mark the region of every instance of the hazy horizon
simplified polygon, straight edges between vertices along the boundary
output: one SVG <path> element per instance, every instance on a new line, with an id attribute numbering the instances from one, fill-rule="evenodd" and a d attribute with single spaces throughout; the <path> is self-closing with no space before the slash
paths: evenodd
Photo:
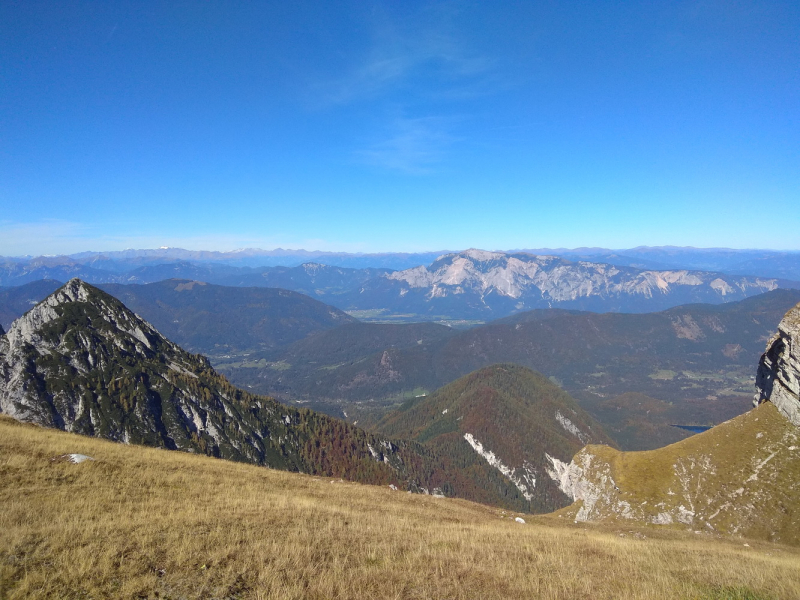
<path id="1" fill-rule="evenodd" d="M 0 257 L 17 259 L 30 258 L 80 257 L 82 255 L 134 253 L 169 251 L 195 253 L 220 254 L 254 253 L 256 255 L 306 254 L 313 255 L 337 254 L 357 256 L 384 255 L 451 254 L 475 250 L 497 253 L 540 253 L 544 252 L 563 253 L 574 253 L 583 252 L 588 254 L 600 252 L 620 252 L 640 250 L 663 250 L 713 252 L 755 253 L 759 252 L 789 254 L 800 253 L 800 250 L 783 250 L 771 248 L 739 248 L 717 247 L 675 246 L 674 245 L 652 246 L 643 245 L 629 248 L 610 248 L 581 246 L 572 248 L 521 248 L 497 249 L 472 247 L 457 249 L 430 249 L 411 252 L 401 251 L 357 252 L 296 248 L 262 248 L 252 247 L 221 250 L 205 248 L 186 248 L 167 246 L 152 248 L 125 248 L 117 250 L 95 250 L 89 249 L 76 252 L 53 254 L 2 255 Z"/>

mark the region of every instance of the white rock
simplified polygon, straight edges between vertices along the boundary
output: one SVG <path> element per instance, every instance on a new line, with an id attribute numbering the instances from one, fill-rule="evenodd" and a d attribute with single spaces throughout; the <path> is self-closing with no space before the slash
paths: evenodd
<path id="1" fill-rule="evenodd" d="M 93 462 L 95 459 L 89 456 L 83 454 L 73 453 L 65 455 L 68 461 L 73 463 L 78 464 L 88 460 Z"/>

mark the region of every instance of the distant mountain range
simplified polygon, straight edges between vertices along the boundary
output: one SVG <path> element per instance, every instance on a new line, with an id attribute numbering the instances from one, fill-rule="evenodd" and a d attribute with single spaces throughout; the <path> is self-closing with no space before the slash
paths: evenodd
<path id="1" fill-rule="evenodd" d="M 717 273 L 681 270 L 662 271 L 644 270 L 583 261 L 573 262 L 558 257 L 523 254 L 508 254 L 470 250 L 440 257 L 430 265 L 385 274 L 371 279 L 348 298 L 351 306 L 358 309 L 387 309 L 392 312 L 432 316 L 443 315 L 456 318 L 489 320 L 536 308 L 568 308 L 606 312 L 650 312 L 692 302 L 720 303 L 738 300 L 781 287 L 800 287 L 800 284 L 750 277 L 732 277 Z"/>
<path id="2" fill-rule="evenodd" d="M 356 269 L 312 263 L 291 267 L 237 267 L 220 261 L 151 262 L 167 258 L 150 257 L 128 258 L 130 268 L 123 268 L 118 261 L 112 269 L 104 257 L 78 259 L 62 257 L 7 261 L 0 266 L 0 284 L 18 285 L 46 278 L 62 281 L 72 277 L 79 277 L 92 283 L 149 283 L 170 278 L 187 279 L 222 285 L 253 287 L 278 287 L 299 292 L 365 319 L 376 321 L 487 321 L 535 308 L 557 307 L 606 312 L 649 312 L 691 302 L 721 303 L 733 301 L 778 288 L 800 288 L 800 282 L 781 279 L 726 274 L 709 271 L 643 269 L 598 262 L 572 261 L 554 256 L 497 253 L 470 250 L 438 256 L 431 264 L 397 271 L 383 268 Z"/>
<path id="3" fill-rule="evenodd" d="M 646 269 L 660 270 L 681 269 L 722 272 L 734 275 L 745 275 L 800 280 L 800 251 L 746 250 L 719 248 L 700 248 L 667 246 L 659 247 L 648 247 L 644 246 L 630 249 L 614 250 L 599 248 L 521 250 L 528 253 L 557 255 L 572 260 L 585 260 Z"/>
<path id="4" fill-rule="evenodd" d="M 312 333 L 355 322 L 354 318 L 339 310 L 300 293 L 283 289 L 256 287 L 232 287 L 207 284 L 203 282 L 170 279 L 164 281 L 143 285 L 104 284 L 100 287 L 120 300 L 129 308 L 149 321 L 165 336 L 191 351 L 216 356 L 232 353 L 240 354 L 281 348 Z"/>
<path id="5" fill-rule="evenodd" d="M 623 449 L 649 449 L 685 438 L 689 433 L 672 425 L 714 425 L 747 410 L 756 359 L 786 310 L 800 300 L 800 290 L 777 290 L 742 301 L 717 305 L 689 305 L 649 314 L 601 314 L 559 309 L 539 309 L 520 313 L 462 332 L 433 322 L 397 324 L 361 323 L 337 309 L 295 292 L 265 288 L 233 288 L 182 280 L 169 280 L 148 285 L 103 285 L 164 333 L 192 351 L 208 354 L 213 364 L 236 384 L 258 393 L 272 395 L 371 427 L 389 408 L 417 395 L 428 393 L 474 370 L 499 362 L 514 362 L 544 373 L 571 394 L 600 422 Z M 41 281 L 14 288 L 0 289 L 0 322 L 7 330 L 13 320 L 60 285 L 55 281 Z M 316 279 L 315 270 L 305 266 L 289 270 Z"/>
<path id="6" fill-rule="evenodd" d="M 178 248 L 151 249 L 98 252 L 82 252 L 66 256 L 0 257 L 0 285 L 18 285 L 25 282 L 10 279 L 41 269 L 73 269 L 77 264 L 96 271 L 123 274 L 141 267 L 184 262 L 207 266 L 253 268 L 275 266 L 292 267 L 311 262 L 327 265 L 357 269 L 370 268 L 401 270 L 429 264 L 449 251 L 406 253 L 398 252 L 376 253 L 354 253 L 279 249 L 265 250 L 250 248 L 227 252 L 186 250 Z M 545 256 L 556 256 L 575 261 L 588 261 L 653 270 L 696 270 L 794 280 L 800 281 L 800 251 L 744 250 L 721 248 L 700 248 L 667 246 L 657 247 L 644 246 L 628 249 L 583 248 L 570 249 L 548 248 L 510 250 L 505 253 L 524 253 Z M 64 274 L 53 278 L 65 280 Z M 192 278 L 183 273 L 179 277 Z"/>

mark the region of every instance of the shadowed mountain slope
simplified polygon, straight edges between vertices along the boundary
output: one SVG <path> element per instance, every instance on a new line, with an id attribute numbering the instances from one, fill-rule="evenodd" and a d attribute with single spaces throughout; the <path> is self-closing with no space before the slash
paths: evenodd
<path id="1" fill-rule="evenodd" d="M 233 287 L 208 284 L 201 281 L 181 279 L 171 279 L 147 284 L 100 284 L 100 288 L 123 300 L 129 308 L 150 322 L 171 339 L 191 350 L 212 356 L 230 353 L 243 353 L 268 350 L 287 345 L 312 333 L 357 321 L 340 310 L 293 291 L 261 287 Z M 16 287 L 0 288 L 0 323 L 7 327 L 17 318 L 63 284 L 53 280 L 41 280 Z"/>
<path id="2" fill-rule="evenodd" d="M 118 298 L 132 310 L 152 323 L 166 336 L 193 351 L 211 355 L 265 350 L 289 344 L 314 332 L 357 321 L 344 312 L 296 292 L 281 289 L 248 287 L 236 288 L 193 281 L 171 279 L 145 285 L 102 284 L 101 288 Z"/>

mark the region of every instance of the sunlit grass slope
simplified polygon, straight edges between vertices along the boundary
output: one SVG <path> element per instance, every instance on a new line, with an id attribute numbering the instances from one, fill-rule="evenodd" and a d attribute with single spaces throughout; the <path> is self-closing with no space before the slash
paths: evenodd
<path id="1" fill-rule="evenodd" d="M 441 499 L 274 470 L 195 455 L 119 444 L 25 425 L 0 416 L 0 598 L 556 598 L 560 599 L 677 598 L 797 599 L 800 595 L 800 551 L 784 546 L 711 537 L 671 530 L 575 526 L 565 519 L 525 516 L 526 525 L 513 521 L 514 514 L 460 500 Z M 85 453 L 96 460 L 74 464 L 58 458 L 68 453 Z"/>
<path id="2" fill-rule="evenodd" d="M 578 502 L 563 512 L 565 517 L 574 515 L 593 521 L 615 519 L 670 523 L 676 526 L 734 534 L 800 546 L 800 431 L 768 401 L 747 413 L 702 433 L 660 449 L 642 452 L 620 452 L 606 446 L 586 446 L 573 461 L 591 467 L 584 469 L 585 484 L 595 489 L 586 501 Z"/>

